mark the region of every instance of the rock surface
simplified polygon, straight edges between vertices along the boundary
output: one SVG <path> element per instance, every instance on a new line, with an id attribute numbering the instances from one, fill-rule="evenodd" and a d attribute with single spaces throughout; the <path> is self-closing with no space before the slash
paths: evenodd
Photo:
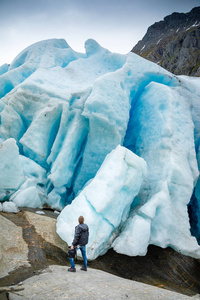
<path id="1" fill-rule="evenodd" d="M 16 293 L 9 293 L 9 300 L 26 300 L 30 299 L 34 300 L 55 299 L 69 299 L 73 300 L 77 299 L 90 300 L 103 299 L 116 300 L 131 299 L 138 300 L 145 299 L 152 300 L 156 299 L 183 300 L 188 300 L 192 298 L 190 297 L 169 291 L 133 281 L 120 278 L 102 271 L 89 268 L 87 273 L 80 270 L 80 266 L 77 265 L 77 273 L 70 273 L 67 271 L 67 267 L 59 266 L 52 266 L 45 270 L 40 275 L 32 277 L 24 281 L 22 285 L 20 286 L 23 290 Z"/>
<path id="2" fill-rule="evenodd" d="M 32 212 L 24 211 L 17 214 L 0 213 L 0 228 L 1 226 L 0 235 L 0 278 L 7 276 L 11 272 L 23 267 L 30 267 L 37 263 L 45 265 L 46 261 L 50 258 L 51 260 L 62 253 L 64 257 L 67 256 L 68 247 L 66 243 L 62 241 L 56 232 L 56 218 L 52 218 L 47 216 L 39 215 Z"/>
<path id="3" fill-rule="evenodd" d="M 61 249 L 67 253 L 68 251 L 68 245 L 60 238 L 56 232 L 56 224 L 57 220 L 43 215 L 39 215 L 35 213 L 26 211 L 25 214 L 26 215 L 29 222 L 31 224 L 34 226 L 37 233 L 38 234 L 46 241 L 56 246 Z"/>
<path id="4" fill-rule="evenodd" d="M 200 261 L 196 259 L 182 255 L 170 248 L 164 249 L 150 245 L 146 256 L 142 257 L 131 257 L 119 254 L 110 249 L 104 256 L 92 261 L 88 261 L 89 272 L 81 272 L 78 265 L 76 274 L 72 274 L 66 271 L 69 265 L 67 253 L 67 244 L 60 240 L 55 231 L 55 227 L 57 214 L 47 210 L 43 210 L 43 215 L 34 212 L 34 208 L 28 211 L 23 209 L 20 213 L 15 214 L 11 213 L 0 213 L 0 226 L 7 229 L 1 231 L 1 259 L 0 263 L 2 276 L 0 279 L 0 299 L 8 299 L 6 293 L 10 292 L 9 299 L 18 299 L 16 295 L 23 295 L 23 299 L 30 299 L 29 294 L 32 290 L 33 299 L 75 299 L 79 299 L 80 294 L 84 294 L 85 299 L 97 299 L 107 297 L 109 299 L 187 299 L 182 295 L 193 296 L 200 294 L 199 274 L 200 266 Z M 77 291 L 77 289 L 80 279 L 84 275 L 86 279 Z M 182 293 L 183 294 L 167 294 L 165 290 L 170 290 L 174 292 Z M 134 281 L 145 283 L 146 285 L 139 285 Z M 83 262 L 78 258 L 77 265 Z M 19 282 L 24 282 L 24 284 L 18 286 Z M 50 298 L 49 294 L 52 294 L 54 298 Z M 147 286 L 147 284 L 150 284 L 156 287 Z M 173 298 L 165 298 L 169 295 Z M 104 271 L 99 273 L 98 269 Z M 22 290 L 26 284 L 25 291 Z M 55 267 L 56 264 L 61 267 Z M 153 294 L 155 298 L 151 298 Z M 157 289 L 161 287 L 164 289 Z M 109 275 L 108 273 L 116 276 Z"/>
<path id="5" fill-rule="evenodd" d="M 141 41 L 140 41 L 133 47 L 132 52 L 136 53 L 143 57 L 160 65 L 171 72 L 177 75 L 183 75 L 200 76 L 200 6 L 192 9 L 189 13 L 174 13 L 165 17 L 163 21 L 157 22 L 148 28 L 147 32 Z"/>
<path id="6" fill-rule="evenodd" d="M 24 240 L 23 241 L 22 233 L 22 229 L 14 224 L 10 221 L 5 218 L 1 215 L 0 216 L 0 242 L 0 278 L 4 277 L 4 276 L 8 275 L 8 273 L 21 266 L 30 266 L 29 262 L 28 261 L 28 247 Z"/>

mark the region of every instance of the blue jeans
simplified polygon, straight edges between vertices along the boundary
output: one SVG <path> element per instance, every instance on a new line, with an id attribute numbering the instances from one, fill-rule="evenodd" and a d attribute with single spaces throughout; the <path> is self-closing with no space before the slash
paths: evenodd
<path id="1" fill-rule="evenodd" d="M 76 248 L 75 247 L 76 253 L 78 249 L 80 249 L 83 259 L 84 264 L 83 268 L 84 266 L 86 269 L 87 265 L 87 261 L 86 250 L 86 245 L 84 246 L 80 246 L 80 248 Z M 74 258 L 69 258 L 70 262 L 72 268 L 75 268 Z"/>

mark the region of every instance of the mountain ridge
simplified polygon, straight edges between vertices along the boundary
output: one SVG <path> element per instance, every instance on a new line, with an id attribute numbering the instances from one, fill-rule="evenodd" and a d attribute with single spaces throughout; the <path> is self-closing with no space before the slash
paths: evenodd
<path id="1" fill-rule="evenodd" d="M 147 32 L 142 39 L 135 45 L 131 51 L 145 58 L 158 64 L 176 75 L 200 76 L 200 60 L 199 56 L 200 52 L 200 7 L 196 7 L 187 13 L 179 13 L 175 12 L 165 17 L 164 20 L 155 23 L 148 28 Z"/>

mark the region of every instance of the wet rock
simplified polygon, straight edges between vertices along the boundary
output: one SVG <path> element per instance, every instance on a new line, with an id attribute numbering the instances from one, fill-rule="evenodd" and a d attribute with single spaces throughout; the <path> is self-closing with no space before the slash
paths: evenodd
<path id="1" fill-rule="evenodd" d="M 36 233 L 40 235 L 45 241 L 50 243 L 55 246 L 61 249 L 65 252 L 67 253 L 68 251 L 68 245 L 60 238 L 56 232 L 56 224 L 57 220 L 44 215 L 42 215 L 26 211 L 25 214 L 30 224 L 34 226 Z"/>
<path id="2" fill-rule="evenodd" d="M 16 284 L 17 277 L 20 278 L 28 277 L 27 272 L 32 273 L 35 268 L 39 269 L 50 264 L 66 264 L 68 248 L 67 244 L 63 242 L 56 232 L 56 218 L 36 214 L 32 212 L 24 211 L 17 214 L 0 212 L 0 229 L 1 227 L 0 236 L 0 278 L 4 278 L 3 282 L 8 282 L 9 285 L 13 277 Z M 19 272 L 20 276 L 17 276 L 17 272 Z"/>
<path id="3" fill-rule="evenodd" d="M 132 257 L 116 253 L 112 248 L 104 255 L 89 263 L 90 267 L 96 268 L 124 278 L 133 280 L 163 288 L 169 290 L 184 294 L 189 296 L 193 296 L 200 293 L 199 272 L 200 274 L 200 260 L 195 259 L 181 254 L 169 247 L 164 249 L 150 244 L 146 256 L 140 256 Z"/>
<path id="4" fill-rule="evenodd" d="M 1 215 L 0 216 L 0 242 L 0 278 L 4 277 L 4 276 L 8 275 L 9 272 L 21 266 L 29 266 L 28 257 L 28 247 L 22 236 L 22 228 L 18 227 L 12 222 L 7 219 Z"/>
<path id="5" fill-rule="evenodd" d="M 0 251 L 0 273 L 2 277 L 0 280 L 0 287 L 15 286 L 20 283 L 21 288 L 24 288 L 24 282 L 28 282 L 28 278 L 38 286 L 40 293 L 33 291 L 36 294 L 35 299 L 60 299 L 68 297 L 68 299 L 79 299 L 79 294 L 83 293 L 86 299 L 96 299 L 93 292 L 99 284 L 98 280 L 104 280 L 108 273 L 121 277 L 126 278 L 128 283 L 131 280 L 153 285 L 158 287 L 198 298 L 200 293 L 199 275 L 200 265 L 200 261 L 190 257 L 184 256 L 176 252 L 171 248 L 164 249 L 151 245 L 148 249 L 148 254 L 144 257 L 131 257 L 119 254 L 115 252 L 111 249 L 104 255 L 93 261 L 88 261 L 89 271 L 85 272 L 80 271 L 78 266 L 75 275 L 66 271 L 69 265 L 69 260 L 67 255 L 68 247 L 56 234 L 56 220 L 57 216 L 54 212 L 44 210 L 45 214 L 41 215 L 37 214 L 33 209 L 25 210 L 24 209 L 18 214 L 0 212 L 0 225 L 2 229 L 0 235 L 1 242 Z M 134 296 L 129 292 L 123 294 L 116 289 L 120 293 L 116 294 L 110 284 L 107 288 L 111 291 L 102 292 L 99 288 L 97 296 L 101 298 L 107 297 L 109 299 L 124 299 L 127 295 L 132 299 L 164 299 L 170 299 L 163 296 L 155 298 L 148 294 L 138 294 L 138 290 Z M 46 276 L 50 273 L 54 273 L 54 267 L 48 267 L 54 265 L 64 266 L 64 268 L 58 267 L 61 273 L 59 276 L 55 271 L 55 277 L 48 278 L 43 282 L 44 288 L 37 282 L 36 277 L 39 281 L 43 280 L 40 274 Z M 80 276 L 86 276 L 86 282 L 91 284 L 87 287 L 85 293 L 83 285 L 78 292 L 75 288 L 80 280 Z M 99 270 L 104 271 L 101 279 L 95 271 Z M 22 294 L 21 299 L 30 299 L 29 294 Z M 5 294 L 5 298 L 7 291 L 0 291 L 0 300 Z M 10 299 L 18 299 L 15 293 L 11 293 Z M 91 276 L 97 276 L 96 281 L 91 281 Z M 82 260 L 78 257 L 77 264 L 81 264 Z M 183 299 L 176 293 L 177 298 L 170 298 L 173 299 Z M 57 292 L 57 291 L 63 293 L 61 298 Z M 25 249 L 20 245 L 20 241 L 24 245 Z M 52 281 L 56 282 L 51 287 Z M 68 289 L 70 297 L 66 292 Z"/>

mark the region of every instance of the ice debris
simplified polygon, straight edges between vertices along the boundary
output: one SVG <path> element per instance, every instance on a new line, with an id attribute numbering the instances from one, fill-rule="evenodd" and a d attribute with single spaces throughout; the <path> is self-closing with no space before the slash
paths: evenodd
<path id="1" fill-rule="evenodd" d="M 1 211 L 8 213 L 16 213 L 20 212 L 19 208 L 17 206 L 14 202 L 10 201 L 6 201 L 2 203 L 0 208 L 0 212 Z"/>

